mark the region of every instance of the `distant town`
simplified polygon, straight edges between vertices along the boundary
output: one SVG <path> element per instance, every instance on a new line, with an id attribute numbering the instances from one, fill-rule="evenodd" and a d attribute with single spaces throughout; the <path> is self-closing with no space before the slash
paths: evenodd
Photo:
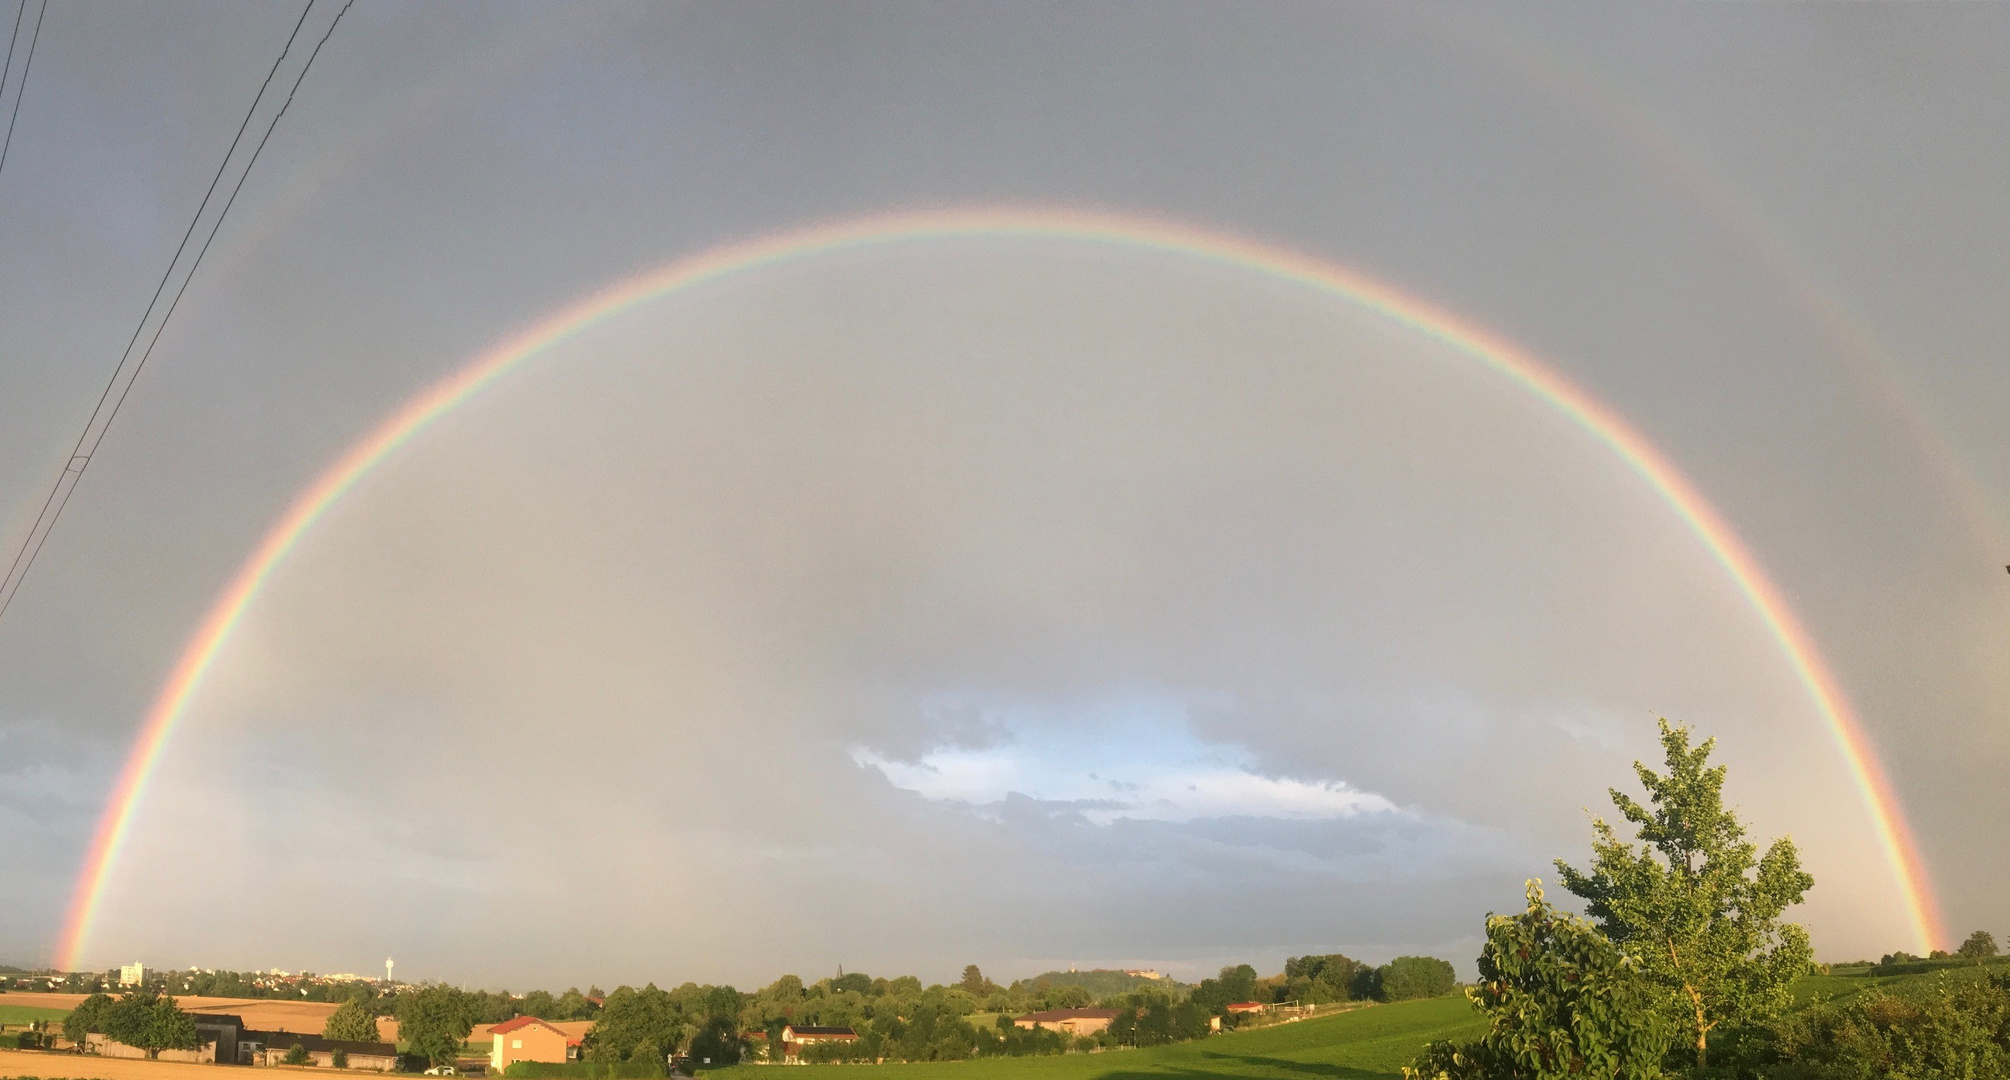
<path id="1" fill-rule="evenodd" d="M 1251 965 L 1232 966 L 1191 986 L 1151 968 L 1052 971 L 1000 985 L 971 964 L 956 983 L 924 986 L 916 976 L 882 978 L 849 971 L 809 982 L 789 974 L 754 992 L 695 984 L 516 993 L 397 981 L 391 960 L 382 974 L 152 969 L 138 962 L 103 972 L 4 971 L 9 1022 L 0 1028 L 0 1039 L 9 1048 L 195 1064 L 286 1065 L 457 1075 L 558 1076 L 664 1076 L 680 1070 L 736 1065 L 918 1061 L 1102 1052 L 1195 1040 L 1226 1031 L 1290 1022 L 1373 1003 L 1442 996 L 1457 989 L 1452 966 L 1442 959 L 1405 956 L 1380 967 L 1329 954 L 1291 958 L 1282 972 L 1260 977 Z"/>

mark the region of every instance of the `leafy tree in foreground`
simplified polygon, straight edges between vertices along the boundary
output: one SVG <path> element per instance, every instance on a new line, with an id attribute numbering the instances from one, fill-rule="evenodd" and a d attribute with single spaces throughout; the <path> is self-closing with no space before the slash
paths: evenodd
<path id="1" fill-rule="evenodd" d="M 1977 930 L 1970 935 L 1956 951 L 1957 956 L 1980 963 L 1997 955 L 1999 951 L 1997 943 L 1992 934 L 1985 930 Z"/>
<path id="2" fill-rule="evenodd" d="M 1407 1080 L 1549 1080 L 1568 1077 L 1607 1080 L 1650 1080 L 1662 1076 L 1661 1064 L 1670 1044 L 1670 1024 L 1653 1005 L 1654 988 L 1641 977 L 1637 965 L 1586 921 L 1557 912 L 1544 900 L 1540 884 L 1530 881 L 1527 912 L 1514 916 L 1490 916 L 1479 962 L 1480 983 L 1466 993 L 1489 1022 L 1489 1031 L 1476 1042 L 1460 1045 L 1444 1042 L 1431 1043 L 1404 1073 Z"/>
<path id="3" fill-rule="evenodd" d="M 353 1000 L 344 1004 L 332 1013 L 324 1026 L 323 1037 L 331 1040 L 379 1043 L 380 1037 L 376 1014 L 365 1004 Z"/>
<path id="4" fill-rule="evenodd" d="M 63 1020 L 62 1031 L 66 1040 L 80 1047 L 85 1044 L 87 1033 L 106 1033 L 106 1017 L 114 1002 L 108 995 L 101 992 L 92 994 L 76 1006 Z"/>
<path id="5" fill-rule="evenodd" d="M 407 1044 L 411 1053 L 425 1058 L 434 1066 L 453 1065 L 473 1025 L 473 1005 L 462 992 L 448 986 L 429 986 L 412 994 L 400 995 L 399 1008 L 400 1036 Z"/>
<path id="6" fill-rule="evenodd" d="M 1449 995 L 1456 987 L 1456 972 L 1449 962 L 1433 957 L 1402 956 L 1396 958 L 1380 969 L 1379 986 L 1383 999 L 1392 1002 Z"/>
<path id="7" fill-rule="evenodd" d="M 197 1047 L 197 1035 L 193 1018 L 181 1010 L 174 999 L 151 991 L 135 990 L 125 994 L 105 1011 L 103 1033 L 122 1044 L 146 1051 L 148 1059 L 156 1059 L 162 1049 L 188 1050 Z"/>
<path id="8" fill-rule="evenodd" d="M 1775 841 L 1760 858 L 1733 811 L 1723 805 L 1724 766 L 1705 767 L 1715 739 L 1691 748 L 1689 729 L 1663 720 L 1659 724 L 1668 772 L 1661 775 L 1636 761 L 1635 770 L 1652 806 L 1645 806 L 1614 788 L 1609 794 L 1622 815 L 1638 829 L 1639 848 L 1621 839 L 1603 819 L 1595 820 L 1594 858 L 1588 875 L 1556 861 L 1565 887 L 1587 901 L 1588 914 L 1662 992 L 1662 1006 L 1693 1043 L 1698 1069 L 1707 1068 L 1709 1033 L 1720 1027 L 1736 1027 L 1772 1019 L 1791 1004 L 1788 983 L 1812 970 L 1811 948 L 1804 928 L 1779 921 L 1784 910 L 1801 900 L 1814 881 L 1800 866 L 1796 848 L 1788 838 Z"/>

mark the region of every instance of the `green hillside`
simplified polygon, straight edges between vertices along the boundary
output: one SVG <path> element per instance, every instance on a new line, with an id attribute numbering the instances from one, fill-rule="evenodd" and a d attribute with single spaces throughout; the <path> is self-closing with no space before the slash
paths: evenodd
<path id="1" fill-rule="evenodd" d="M 1202 1076 L 1265 1078 L 1269 1080 L 1306 1080 L 1310 1077 L 1362 1080 L 1398 1077 L 1426 1041 L 1442 1038 L 1469 1038 L 1481 1029 L 1475 1013 L 1462 995 L 1372 1007 L 1315 1019 L 1154 1048 L 1056 1056 L 976 1059 L 972 1061 L 885 1065 L 837 1065 L 801 1067 L 835 1072 L 831 1080 L 1076 1080 L 1188 1080 Z M 733 1069 L 705 1071 L 706 1080 L 760 1080 L 759 1066 L 741 1066 Z"/>
<path id="2" fill-rule="evenodd" d="M 1121 970 L 1094 969 L 1085 971 L 1052 971 L 1013 982 L 1013 988 L 1031 990 L 1047 986 L 1059 987 L 1078 986 L 1085 988 L 1098 1000 L 1144 988 L 1156 988 L 1180 996 L 1192 988 L 1169 978 L 1154 980 L 1141 976 L 1131 975 Z"/>

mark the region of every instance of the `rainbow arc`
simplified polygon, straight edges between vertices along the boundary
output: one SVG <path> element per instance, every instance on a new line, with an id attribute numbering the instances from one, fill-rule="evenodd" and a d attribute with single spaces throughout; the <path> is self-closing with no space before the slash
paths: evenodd
<path id="1" fill-rule="evenodd" d="M 1846 697 L 1811 636 L 1754 555 L 1686 476 L 1622 416 L 1562 374 L 1498 335 L 1347 267 L 1244 237 L 1151 218 L 1053 208 L 980 207 L 881 215 L 818 225 L 709 249 L 616 283 L 516 333 L 410 399 L 347 450 L 297 495 L 231 579 L 188 642 L 150 706 L 101 816 L 78 879 L 53 962 L 58 969 L 75 969 L 151 779 L 210 668 L 268 579 L 329 508 L 428 425 L 457 409 L 505 374 L 561 343 L 657 298 L 775 266 L 845 251 L 901 244 L 976 238 L 1012 238 L 1112 245 L 1238 268 L 1324 294 L 1388 318 L 1479 363 L 1528 392 L 1610 450 L 1653 489 L 1728 575 L 1770 633 L 1822 719 L 1846 764 L 1903 897 L 1919 951 L 1932 949 L 1945 938 L 1930 882 L 1892 786 Z"/>

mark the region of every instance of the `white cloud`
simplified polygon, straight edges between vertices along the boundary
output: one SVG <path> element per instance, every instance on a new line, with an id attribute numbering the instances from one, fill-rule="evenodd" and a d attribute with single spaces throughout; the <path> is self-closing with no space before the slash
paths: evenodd
<path id="1" fill-rule="evenodd" d="M 1206 818 L 1255 817 L 1299 820 L 1331 819 L 1366 812 L 1393 812 L 1397 808 L 1385 798 L 1333 778 L 1300 778 L 1266 775 L 1254 768 L 1254 755 L 1240 745 L 1205 742 L 1192 735 L 1174 707 L 1149 699 L 1136 699 L 1064 716 L 1013 709 L 1000 722 L 1009 738 L 979 749 L 953 745 L 935 747 L 914 761 L 902 761 L 860 745 L 851 749 L 854 762 L 878 769 L 894 785 L 932 800 L 986 806 L 1016 793 L 1039 801 L 1077 803 L 1087 819 L 1100 825 L 1121 819 L 1183 822 Z"/>

